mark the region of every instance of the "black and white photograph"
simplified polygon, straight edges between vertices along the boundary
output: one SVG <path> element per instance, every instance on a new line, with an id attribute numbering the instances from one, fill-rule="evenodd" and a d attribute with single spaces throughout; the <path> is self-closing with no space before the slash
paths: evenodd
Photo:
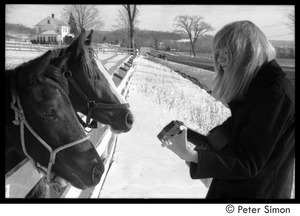
<path id="1" fill-rule="evenodd" d="M 161 4 L 5 4 L 5 202 L 23 199 L 37 201 L 79 199 L 118 201 L 130 202 L 136 200 L 144 202 L 158 199 L 172 203 L 183 199 L 194 203 L 222 201 L 226 203 L 237 201 L 280 200 L 295 200 L 295 5 L 241 5 Z M 263 206 L 258 213 L 282 213 L 290 215 L 287 208 Z M 234 205 L 236 214 L 245 210 Z M 226 213 L 235 211 L 229 206 Z"/>

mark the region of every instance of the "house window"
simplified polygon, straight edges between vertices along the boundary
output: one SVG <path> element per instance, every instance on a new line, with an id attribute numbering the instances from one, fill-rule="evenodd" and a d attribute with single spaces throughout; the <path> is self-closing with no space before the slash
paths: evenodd
<path id="1" fill-rule="evenodd" d="M 50 20 L 48 20 L 48 24 L 50 24 Z"/>

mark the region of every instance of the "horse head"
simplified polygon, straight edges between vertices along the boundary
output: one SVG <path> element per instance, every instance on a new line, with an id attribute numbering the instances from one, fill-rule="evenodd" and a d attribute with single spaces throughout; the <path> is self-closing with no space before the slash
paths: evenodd
<path id="1" fill-rule="evenodd" d="M 94 50 L 91 46 L 93 39 L 93 29 L 86 38 L 85 30 L 83 29 L 79 37 L 74 40 L 73 43 L 66 48 L 60 51 L 60 55 L 67 53 L 71 53 L 71 57 L 68 60 L 64 71 L 67 72 L 71 85 L 69 85 L 70 91 L 69 96 L 75 110 L 84 114 L 89 118 L 91 118 L 101 123 L 110 125 L 113 132 L 116 133 L 128 132 L 132 128 L 133 120 L 133 116 L 129 108 L 129 105 L 118 91 L 107 71 L 100 70 L 95 59 L 96 54 Z"/>
<path id="2" fill-rule="evenodd" d="M 8 142 L 19 143 L 18 148 L 22 150 L 27 157 L 40 169 L 46 168 L 47 176 L 50 180 L 54 176 L 58 176 L 66 180 L 79 189 L 83 189 L 94 186 L 99 183 L 101 177 L 104 170 L 103 164 L 93 145 L 89 140 L 79 122 L 68 96 L 68 81 L 62 75 L 61 71 L 71 55 L 67 54 L 56 59 L 56 61 L 50 64 L 52 55 L 50 50 L 42 56 L 23 64 L 13 71 L 12 79 L 12 100 L 11 105 L 15 112 L 10 116 L 20 114 L 19 118 L 14 119 L 14 123 L 20 125 L 22 135 L 16 135 L 17 140 L 7 139 Z M 18 127 L 11 124 L 6 131 L 12 134 L 18 134 Z M 22 149 L 20 146 L 20 138 L 21 139 Z M 22 132 L 22 124 L 24 128 Z"/>

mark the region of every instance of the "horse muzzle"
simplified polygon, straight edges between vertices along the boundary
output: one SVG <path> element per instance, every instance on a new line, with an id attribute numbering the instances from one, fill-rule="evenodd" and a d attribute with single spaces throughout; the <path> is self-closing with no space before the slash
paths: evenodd
<path id="1" fill-rule="evenodd" d="M 80 177 L 78 174 L 72 173 L 72 177 L 70 183 L 75 187 L 82 190 L 92 187 L 96 186 L 100 181 L 103 173 L 104 173 L 104 167 L 102 163 L 101 164 L 97 164 L 92 168 L 92 172 L 87 175 L 89 176 L 84 176 Z"/>

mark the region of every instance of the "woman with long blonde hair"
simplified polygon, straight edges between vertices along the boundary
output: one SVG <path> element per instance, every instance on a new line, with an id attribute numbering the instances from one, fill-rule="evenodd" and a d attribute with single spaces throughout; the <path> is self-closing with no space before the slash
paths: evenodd
<path id="1" fill-rule="evenodd" d="M 194 149 L 190 149 L 186 146 L 188 138 L 186 129 L 181 133 L 165 141 L 161 146 L 166 146 L 181 158 L 189 163 L 191 179 L 213 178 L 206 199 L 275 199 L 290 198 L 292 190 L 295 150 L 295 90 L 289 81 L 285 78 L 285 74 L 275 59 L 275 50 L 264 34 L 256 25 L 249 21 L 236 21 L 225 26 L 214 36 L 213 45 L 214 64 L 216 75 L 213 84 L 212 96 L 226 104 L 231 109 L 231 116 L 222 124 L 212 129 L 207 137 L 212 137 L 208 148 L 198 146 Z M 217 148 L 211 147 L 223 144 Z"/>

